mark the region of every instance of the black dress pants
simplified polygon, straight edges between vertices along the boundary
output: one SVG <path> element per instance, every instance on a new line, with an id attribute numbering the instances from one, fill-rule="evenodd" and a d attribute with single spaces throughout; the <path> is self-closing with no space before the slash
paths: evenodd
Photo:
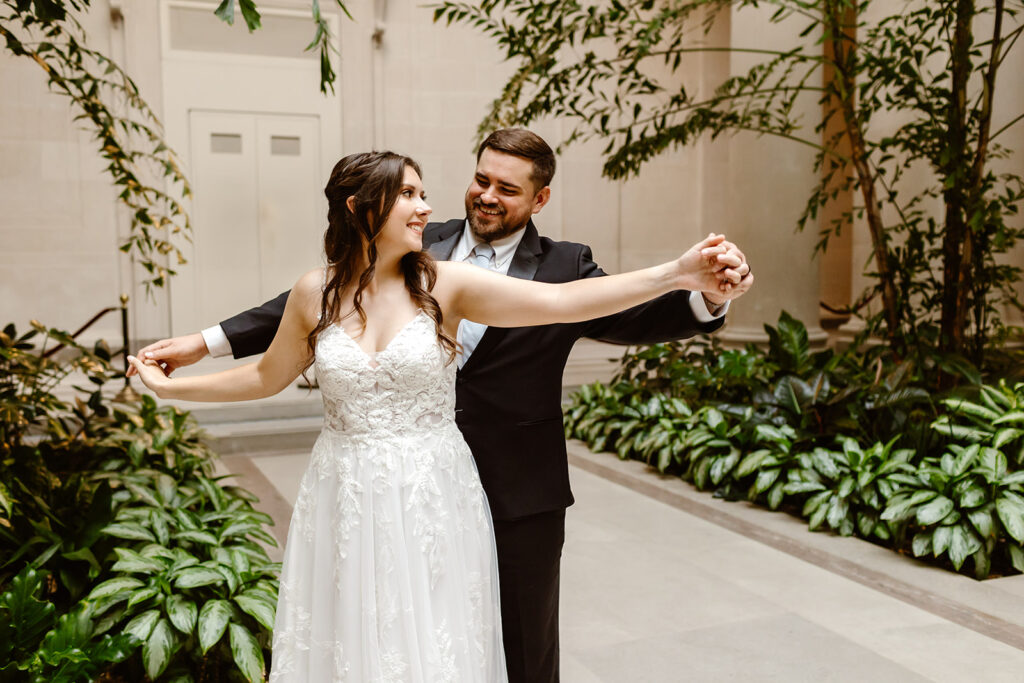
<path id="1" fill-rule="evenodd" d="M 559 567 L 565 532 L 565 509 L 519 518 L 494 522 L 497 550 L 504 649 L 510 683 L 557 683 L 559 676 L 558 606 L 559 602 Z"/>

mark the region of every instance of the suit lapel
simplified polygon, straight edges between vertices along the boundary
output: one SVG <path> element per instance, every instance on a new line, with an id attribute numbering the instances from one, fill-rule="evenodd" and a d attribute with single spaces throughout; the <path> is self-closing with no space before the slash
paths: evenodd
<path id="1" fill-rule="evenodd" d="M 540 240 L 538 232 L 531 220 L 524 230 L 524 235 L 513 257 L 507 274 L 512 277 L 530 280 L 534 278 L 539 265 L 539 256 L 541 252 Z"/>
<path id="2" fill-rule="evenodd" d="M 465 220 L 454 219 L 448 221 L 440 226 L 434 235 L 435 241 L 427 245 L 427 251 L 437 260 L 449 260 L 455 247 L 458 243 L 463 231 Z"/>
<path id="3" fill-rule="evenodd" d="M 513 257 L 508 270 L 508 276 L 529 280 L 533 279 L 539 266 L 539 257 L 542 252 L 540 242 L 539 234 L 531 220 L 524 230 L 524 235 Z M 504 337 L 508 332 L 508 328 L 502 328 L 488 327 L 478 344 L 460 372 L 464 372 L 478 364 Z"/>

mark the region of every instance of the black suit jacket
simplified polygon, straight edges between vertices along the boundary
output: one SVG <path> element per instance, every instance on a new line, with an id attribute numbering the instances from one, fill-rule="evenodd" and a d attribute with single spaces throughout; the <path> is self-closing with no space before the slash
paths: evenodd
<path id="1" fill-rule="evenodd" d="M 471 448 L 495 519 L 506 520 L 564 508 L 572 504 L 561 412 L 561 392 L 563 368 L 575 342 L 583 337 L 620 344 L 657 343 L 715 331 L 724 321 L 720 319 L 707 324 L 696 321 L 689 303 L 689 291 L 678 291 L 617 314 L 580 323 L 514 328 L 488 328 L 457 377 L 456 421 Z M 555 241 L 539 235 L 531 220 L 510 265 L 508 276 L 554 283 L 606 275 L 593 260 L 590 248 L 582 244 Z M 276 331 L 287 297 L 287 291 L 272 301 L 220 323 L 237 358 L 266 351 Z M 424 247 L 440 260 L 448 260 L 463 231 L 465 219 L 429 224 L 424 231 Z"/>

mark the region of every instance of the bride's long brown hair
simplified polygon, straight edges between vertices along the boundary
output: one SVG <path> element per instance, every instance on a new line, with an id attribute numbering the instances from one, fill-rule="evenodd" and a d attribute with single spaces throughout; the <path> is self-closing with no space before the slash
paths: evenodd
<path id="1" fill-rule="evenodd" d="M 328 205 L 328 227 L 323 238 L 329 273 L 322 296 L 320 319 L 307 338 L 310 362 L 314 359 L 317 336 L 326 328 L 339 321 L 342 306 L 341 295 L 354 280 L 358 283 L 352 299 L 354 310 L 365 328 L 366 316 L 361 304 L 363 292 L 374 276 L 378 253 L 376 241 L 401 192 L 406 168 L 411 168 L 422 177 L 420 166 L 412 158 L 389 151 L 353 154 L 345 157 L 335 165 L 325 189 Z M 443 329 L 441 308 L 430 292 L 436 282 L 436 264 L 428 253 L 420 251 L 405 254 L 400 261 L 407 289 L 415 304 L 433 319 L 439 344 L 448 354 L 450 362 L 455 359 L 457 344 Z M 355 198 L 351 210 L 347 203 L 350 197 Z M 364 254 L 368 265 L 362 271 Z"/>

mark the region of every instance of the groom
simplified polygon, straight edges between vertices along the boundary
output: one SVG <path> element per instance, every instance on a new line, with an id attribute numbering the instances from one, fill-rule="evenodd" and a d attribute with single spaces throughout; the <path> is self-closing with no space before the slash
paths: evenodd
<path id="1" fill-rule="evenodd" d="M 464 349 L 457 378 L 456 420 L 473 453 L 492 510 L 497 546 L 503 633 L 509 680 L 513 683 L 557 682 L 559 667 L 558 632 L 559 566 L 564 537 L 565 509 L 572 504 L 560 402 L 562 373 L 572 345 L 582 337 L 622 344 L 656 343 L 711 332 L 720 327 L 729 301 L 747 291 L 754 280 L 742 254 L 733 245 L 725 243 L 742 264 L 733 269 L 740 280 L 729 292 L 675 292 L 621 313 L 581 323 L 507 329 L 462 323 L 458 338 Z M 552 150 L 540 137 L 524 129 L 506 129 L 493 132 L 479 147 L 476 170 L 465 197 L 466 217 L 426 226 L 422 243 L 436 259 L 474 262 L 509 276 L 546 282 L 562 282 L 603 275 L 587 246 L 540 237 L 530 217 L 547 205 L 556 162 Z M 202 359 L 206 354 L 244 357 L 266 351 L 276 331 L 288 295 L 284 295 L 196 334 L 158 342 L 140 351 L 140 356 L 164 363 L 167 372 Z"/>

